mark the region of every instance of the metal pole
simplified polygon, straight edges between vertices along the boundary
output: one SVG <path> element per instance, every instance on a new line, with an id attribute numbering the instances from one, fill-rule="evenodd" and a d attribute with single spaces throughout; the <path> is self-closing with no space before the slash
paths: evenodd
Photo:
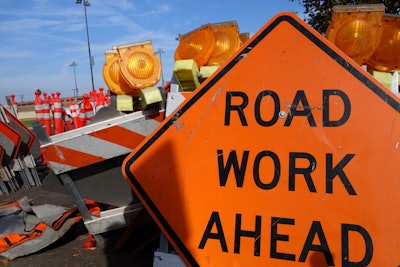
<path id="1" fill-rule="evenodd" d="M 75 68 L 77 65 L 75 61 L 74 61 L 69 65 L 73 67 L 74 74 L 75 86 L 74 94 L 74 98 L 77 98 L 78 96 L 78 90 L 77 86 L 76 73 Z"/>
<path id="2" fill-rule="evenodd" d="M 85 0 L 83 4 L 84 8 L 85 19 L 86 27 L 87 41 L 88 47 L 89 59 L 91 75 L 92 89 L 93 90 L 95 90 L 94 84 L 93 73 L 93 66 L 92 68 L 93 63 L 90 46 L 89 34 L 88 25 L 87 15 L 86 6 L 88 6 L 91 4 L 86 0 Z"/>

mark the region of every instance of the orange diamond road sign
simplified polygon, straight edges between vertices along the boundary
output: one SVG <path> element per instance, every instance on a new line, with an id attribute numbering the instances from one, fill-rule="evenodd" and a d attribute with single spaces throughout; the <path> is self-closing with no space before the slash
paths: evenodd
<path id="1" fill-rule="evenodd" d="M 399 98 L 374 80 L 372 76 L 293 14 L 283 13 L 275 17 L 254 35 L 235 56 L 195 91 L 192 97 L 182 104 L 176 112 L 170 116 L 124 161 L 123 172 L 132 187 L 187 265 L 196 266 L 400 266 L 400 133 Z"/>

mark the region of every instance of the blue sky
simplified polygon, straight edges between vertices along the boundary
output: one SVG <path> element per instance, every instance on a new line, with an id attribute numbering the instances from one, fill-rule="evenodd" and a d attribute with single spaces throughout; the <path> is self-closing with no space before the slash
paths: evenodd
<path id="1" fill-rule="evenodd" d="M 77 64 L 76 79 L 80 95 L 91 90 L 91 81 L 84 12 L 84 4 L 76 4 L 74 0 L 0 0 L 0 33 L 1 37 L 0 48 L 0 103 L 5 103 L 5 96 L 12 93 L 16 95 L 17 102 L 34 100 L 34 90 L 39 88 L 49 93 L 59 91 L 63 97 L 73 96 L 75 85 L 73 69 L 70 65 L 74 60 Z M 250 0 L 246 1 L 208 0 L 199 1 L 177 0 L 164 1 L 160 0 L 140 0 L 136 1 L 122 0 L 91 0 L 87 12 L 91 53 L 94 58 L 93 74 L 95 88 L 106 87 L 102 75 L 102 69 L 105 59 L 104 52 L 117 45 L 152 40 L 154 50 L 161 49 L 165 52 L 161 56 L 163 67 L 164 80 L 171 80 L 174 52 L 178 44 L 177 36 L 188 32 L 204 24 L 236 20 L 241 32 L 248 32 L 251 36 L 275 15 L 280 12 L 287 11 L 295 12 L 303 19 L 302 7 L 297 1 L 281 0 Z"/>

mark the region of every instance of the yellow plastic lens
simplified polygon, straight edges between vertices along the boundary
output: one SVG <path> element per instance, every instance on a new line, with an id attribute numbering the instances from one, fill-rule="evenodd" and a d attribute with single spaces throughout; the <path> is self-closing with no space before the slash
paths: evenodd
<path id="1" fill-rule="evenodd" d="M 103 66 L 102 72 L 104 80 L 109 90 L 114 93 L 118 95 L 123 95 L 132 93 L 133 89 L 129 86 L 121 76 L 119 62 L 120 58 L 118 52 L 115 50 L 109 50 L 105 52 L 106 60 Z"/>
<path id="2" fill-rule="evenodd" d="M 180 35 L 179 44 L 175 52 L 174 57 L 175 61 L 180 60 L 188 59 L 192 59 L 196 62 L 199 67 L 205 65 L 210 57 L 215 47 L 214 35 L 210 24 L 206 24 L 197 29 L 190 32 L 181 36 Z"/>
<path id="3" fill-rule="evenodd" d="M 132 94 L 135 95 L 140 94 L 140 90 L 149 87 L 156 85 L 160 79 L 161 75 L 161 64 L 160 60 L 154 51 L 152 45 L 151 41 L 145 41 L 143 42 L 130 44 L 116 47 L 119 53 L 121 58 L 120 63 L 120 71 L 124 80 L 129 85 L 137 91 Z"/>
<path id="4" fill-rule="evenodd" d="M 375 38 L 372 35 L 373 30 L 373 26 L 369 23 L 365 21 L 361 20 L 356 20 L 347 23 L 339 30 L 336 37 L 335 42 L 338 47 L 344 51 L 351 57 L 355 57 L 361 54 L 368 53 L 368 49 L 373 43 Z"/>
<path id="5" fill-rule="evenodd" d="M 381 21 L 384 9 L 384 5 L 380 4 L 374 5 L 359 5 L 337 6 L 333 7 L 333 14 L 332 21 L 327 30 L 326 37 L 344 52 L 359 64 L 365 64 L 379 43 L 380 38 L 382 34 L 382 25 Z"/>
<path id="6" fill-rule="evenodd" d="M 223 64 L 229 57 L 239 49 L 241 43 L 239 35 L 239 31 L 237 23 L 233 21 L 234 22 L 228 22 L 213 24 L 212 27 L 214 33 L 214 37 L 216 44 L 215 48 L 207 64 L 208 66 L 219 65 Z"/>
<path id="7" fill-rule="evenodd" d="M 376 49 L 371 57 L 370 61 L 368 65 L 372 68 L 378 71 L 382 71 L 386 72 L 400 69 L 400 16 L 385 14 L 382 19 L 383 25 L 383 32 L 379 46 Z"/>
<path id="8" fill-rule="evenodd" d="M 127 60 L 127 68 L 130 74 L 134 77 L 138 79 L 148 79 L 153 74 L 155 66 L 155 63 L 152 57 L 146 53 L 142 52 L 136 52 L 131 54 Z"/>

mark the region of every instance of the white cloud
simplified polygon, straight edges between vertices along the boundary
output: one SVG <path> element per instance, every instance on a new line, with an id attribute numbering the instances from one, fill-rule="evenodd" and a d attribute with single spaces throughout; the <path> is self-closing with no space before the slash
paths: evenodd
<path id="1" fill-rule="evenodd" d="M 32 51 L 26 50 L 16 50 L 10 49 L 8 50 L 0 50 L 0 58 L 4 59 L 21 58 L 28 58 L 32 56 L 33 55 Z"/>

